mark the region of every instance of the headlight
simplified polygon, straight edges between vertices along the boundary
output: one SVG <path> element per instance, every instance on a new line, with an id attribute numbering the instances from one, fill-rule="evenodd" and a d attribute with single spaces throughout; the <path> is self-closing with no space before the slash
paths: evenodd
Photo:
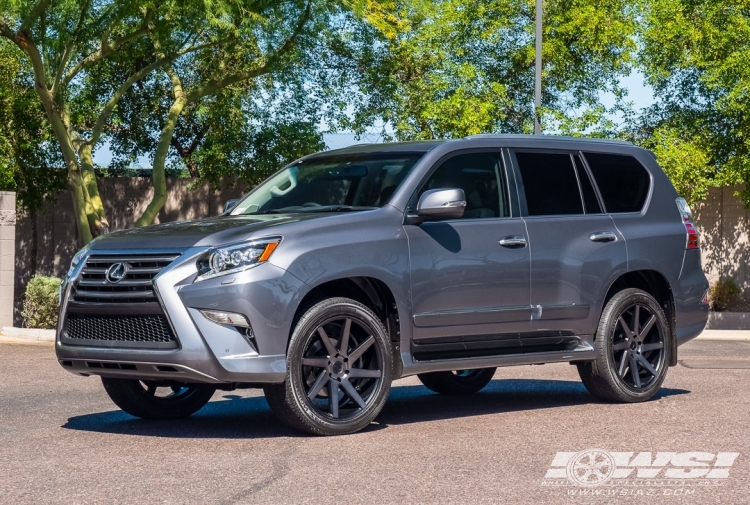
<path id="1" fill-rule="evenodd" d="M 281 237 L 272 237 L 263 239 L 211 249 L 197 261 L 198 275 L 195 282 L 206 280 L 215 277 L 244 271 L 268 260 L 281 241 Z"/>

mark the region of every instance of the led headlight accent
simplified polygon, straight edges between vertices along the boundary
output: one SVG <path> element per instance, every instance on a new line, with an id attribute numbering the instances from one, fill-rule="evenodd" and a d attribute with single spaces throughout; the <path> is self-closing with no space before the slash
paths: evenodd
<path id="1" fill-rule="evenodd" d="M 200 258 L 197 263 L 198 273 L 197 282 L 220 276 L 239 272 L 253 267 L 268 260 L 281 241 L 281 237 L 271 237 L 264 239 L 221 247 L 213 248 Z"/>

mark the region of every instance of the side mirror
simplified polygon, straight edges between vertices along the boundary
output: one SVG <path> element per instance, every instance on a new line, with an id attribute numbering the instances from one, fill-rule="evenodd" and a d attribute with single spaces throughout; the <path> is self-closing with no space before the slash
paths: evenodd
<path id="1" fill-rule="evenodd" d="M 457 219 L 462 217 L 464 213 L 466 205 L 465 192 L 461 189 L 436 189 L 426 191 L 420 198 L 417 206 L 416 213 L 418 217 L 434 220 Z"/>
<path id="2" fill-rule="evenodd" d="M 239 202 L 239 199 L 231 199 L 233 200 L 228 200 L 224 205 L 224 213 L 228 212 L 230 210 Z"/>

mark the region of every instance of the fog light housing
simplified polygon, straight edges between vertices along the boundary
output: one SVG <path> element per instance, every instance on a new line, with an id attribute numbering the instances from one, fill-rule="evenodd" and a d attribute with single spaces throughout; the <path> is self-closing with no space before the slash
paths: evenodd
<path id="1" fill-rule="evenodd" d="M 231 326 L 235 327 L 250 328 L 250 324 L 245 316 L 241 314 L 223 311 L 211 310 L 201 310 L 200 312 L 209 320 L 217 324 Z"/>

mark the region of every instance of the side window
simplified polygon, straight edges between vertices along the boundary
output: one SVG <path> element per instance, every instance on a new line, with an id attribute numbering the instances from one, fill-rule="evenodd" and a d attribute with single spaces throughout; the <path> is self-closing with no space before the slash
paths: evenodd
<path id="1" fill-rule="evenodd" d="M 529 216 L 570 215 L 583 214 L 583 205 L 575 169 L 570 154 L 527 152 L 515 152 L 525 193 L 527 208 Z"/>
<path id="2" fill-rule="evenodd" d="M 584 155 L 597 185 L 607 212 L 612 213 L 638 212 L 642 210 L 649 192 L 650 176 L 645 169 L 633 156 L 596 153 L 585 153 Z"/>
<path id="3" fill-rule="evenodd" d="M 574 161 L 578 175 L 585 206 L 585 214 L 597 214 L 602 213 L 601 207 L 588 174 L 579 155 L 574 155 Z"/>
<path id="4" fill-rule="evenodd" d="M 507 186 L 500 165 L 499 157 L 493 153 L 468 153 L 455 156 L 442 163 L 429 178 L 419 191 L 418 198 L 427 190 L 456 188 L 464 190 L 467 203 L 463 219 L 509 217 L 509 205 L 507 199 Z"/>

